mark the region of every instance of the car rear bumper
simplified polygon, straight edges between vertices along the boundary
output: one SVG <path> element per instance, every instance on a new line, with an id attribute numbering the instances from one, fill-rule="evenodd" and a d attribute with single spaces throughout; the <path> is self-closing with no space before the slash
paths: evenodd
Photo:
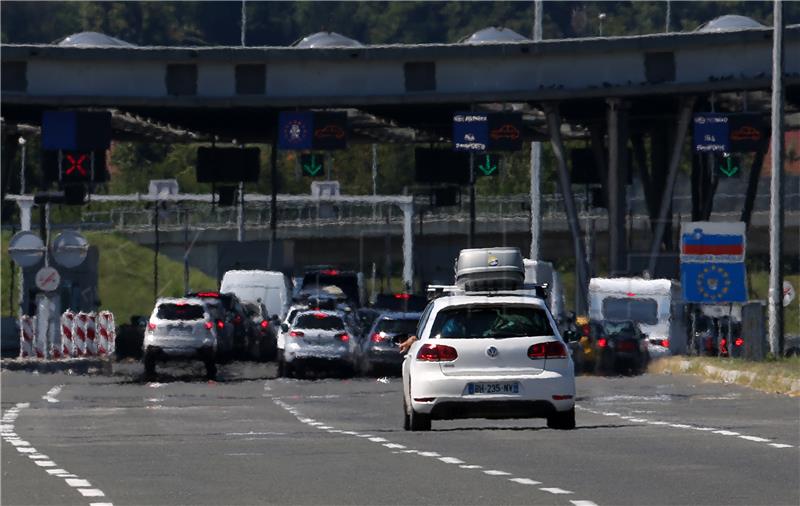
<path id="1" fill-rule="evenodd" d="M 214 347 L 207 346 L 201 347 L 166 347 L 150 345 L 146 348 L 146 352 L 150 354 L 160 361 L 184 359 L 185 360 L 210 360 L 214 358 L 216 351 Z"/>
<path id="2" fill-rule="evenodd" d="M 399 352 L 398 349 L 390 349 L 388 350 L 371 348 L 366 354 L 365 357 L 369 363 L 375 365 L 394 366 L 398 367 L 402 365 L 405 356 Z"/>
<path id="3" fill-rule="evenodd" d="M 411 391 L 411 404 L 418 413 L 427 413 L 438 419 L 457 418 L 488 418 L 545 417 L 554 411 L 567 411 L 573 408 L 575 403 L 575 385 L 574 376 L 551 371 L 544 371 L 534 376 L 512 377 L 466 377 L 462 376 L 428 377 L 419 382 L 412 382 Z M 500 394 L 470 395 L 465 393 L 469 383 L 492 383 L 519 382 L 519 394 Z"/>
<path id="4" fill-rule="evenodd" d="M 285 361 L 289 363 L 299 361 L 319 361 L 323 363 L 328 362 L 345 362 L 352 363 L 353 359 L 349 349 L 343 347 L 325 346 L 324 345 L 316 346 L 312 345 L 308 346 L 291 345 L 286 347 L 284 354 Z"/>

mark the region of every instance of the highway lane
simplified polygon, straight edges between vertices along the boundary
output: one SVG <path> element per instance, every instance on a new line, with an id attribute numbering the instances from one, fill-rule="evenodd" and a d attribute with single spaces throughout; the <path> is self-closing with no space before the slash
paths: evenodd
<path id="1" fill-rule="evenodd" d="M 651 376 L 616 378 L 579 377 L 578 430 L 561 432 L 546 429 L 543 420 L 471 420 L 435 422 L 430 433 L 403 432 L 399 379 L 301 380 L 274 379 L 275 365 L 237 364 L 222 366 L 219 383 L 195 379 L 193 367 L 167 369 L 153 382 L 143 382 L 140 364 L 120 365 L 113 377 L 86 377 L 2 371 L 2 414 L 25 402 L 12 424 L 3 424 L 2 463 L 2 504 L 561 504 L 800 504 L 800 438 L 797 427 L 800 409 L 797 399 L 768 395 L 735 386 L 708 384 L 687 376 Z M 35 453 L 19 452 L 21 440 L 35 449 Z M 80 490 L 96 490 L 103 496 L 84 496 Z M 36 462 L 53 462 L 54 466 L 39 466 Z"/>

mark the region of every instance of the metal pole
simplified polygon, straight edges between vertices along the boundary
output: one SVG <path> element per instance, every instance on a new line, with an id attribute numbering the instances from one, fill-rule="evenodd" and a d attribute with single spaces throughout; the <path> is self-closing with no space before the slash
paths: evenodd
<path id="1" fill-rule="evenodd" d="M 377 196 L 377 144 L 373 143 L 372 146 L 372 182 L 373 196 Z"/>
<path id="2" fill-rule="evenodd" d="M 665 27 L 665 33 L 669 33 L 670 31 L 671 13 L 671 2 L 670 0 L 666 0 L 666 6 Z"/>
<path id="3" fill-rule="evenodd" d="M 470 151 L 469 162 L 469 191 L 470 195 L 469 214 L 469 225 L 468 248 L 473 248 L 475 244 L 475 233 L 476 211 L 476 201 L 475 182 L 474 159 L 474 153 Z"/>
<path id="4" fill-rule="evenodd" d="M 271 232 L 269 245 L 268 260 L 268 268 L 273 269 L 274 246 L 276 241 L 277 229 L 277 201 L 278 185 L 277 162 L 277 131 L 272 143 L 270 159 L 271 161 L 271 190 L 270 213 L 270 228 Z"/>
<path id="5" fill-rule="evenodd" d="M 541 143 L 537 142 L 531 142 L 531 154 L 530 169 L 531 173 L 530 196 L 531 218 L 531 232 L 530 259 L 535 260 L 540 260 L 541 240 L 541 157 Z"/>
<path id="6" fill-rule="evenodd" d="M 189 244 L 189 228 L 188 223 L 189 217 L 189 213 L 188 209 L 184 209 L 184 256 L 183 261 L 184 273 L 184 293 L 189 293 L 190 289 L 189 282 L 189 253 L 190 249 Z"/>
<path id="7" fill-rule="evenodd" d="M 246 46 L 246 4 L 245 0 L 242 0 L 241 5 L 241 46 L 244 47 Z"/>
<path id="8" fill-rule="evenodd" d="M 153 261 L 153 299 L 155 302 L 158 298 L 158 257 L 160 249 L 159 219 L 159 209 L 160 205 L 157 200 L 154 204 L 154 223 L 155 245 Z"/>
<path id="9" fill-rule="evenodd" d="M 622 176 L 623 169 L 621 149 L 623 145 L 620 133 L 620 115 L 621 101 L 617 99 L 607 99 L 608 149 L 608 180 L 607 184 L 608 194 L 607 208 L 608 212 L 609 260 L 609 272 L 612 277 L 620 275 L 624 269 L 625 220 L 624 211 L 624 180 Z"/>
<path id="10" fill-rule="evenodd" d="M 244 189 L 243 182 L 239 182 L 238 191 L 239 200 L 237 208 L 237 242 L 244 242 L 245 228 L 244 203 Z"/>
<path id="11" fill-rule="evenodd" d="M 573 242 L 576 265 L 576 290 L 575 311 L 579 314 L 585 314 L 587 309 L 587 299 L 588 277 L 584 246 L 577 212 L 571 188 L 571 181 L 567 166 L 565 150 L 560 132 L 561 119 L 557 106 L 553 104 L 545 104 L 544 108 L 546 113 L 549 132 L 553 149 L 558 165 L 558 182 L 563 199 L 569 227 Z"/>
<path id="12" fill-rule="evenodd" d="M 543 6 L 543 0 L 535 0 L 534 5 L 534 22 L 532 34 L 533 41 L 541 41 L 542 39 Z"/>
<path id="13" fill-rule="evenodd" d="M 24 195 L 26 191 L 26 182 L 25 178 L 26 160 L 26 141 L 23 137 L 19 137 L 18 142 L 21 147 L 21 153 L 20 176 L 20 194 Z"/>
<path id="14" fill-rule="evenodd" d="M 783 277 L 781 257 L 782 251 L 784 218 L 783 207 L 784 196 L 783 181 L 784 124 L 783 81 L 784 64 L 783 49 L 783 6 L 781 0 L 774 0 L 773 29 L 772 95 L 771 104 L 771 170 L 770 193 L 770 262 L 768 312 L 768 326 L 770 351 L 775 357 L 782 356 L 783 342 Z"/>
<path id="15" fill-rule="evenodd" d="M 412 228 L 413 220 L 413 203 L 406 203 L 401 205 L 403 216 L 403 255 L 404 259 L 403 270 L 403 287 L 406 292 L 411 292 L 413 284 L 413 232 Z"/>
<path id="16" fill-rule="evenodd" d="M 49 266 L 50 244 L 50 231 L 51 227 L 50 218 L 50 207 L 51 205 L 48 201 L 45 205 L 44 210 L 45 220 L 44 218 L 45 232 L 45 252 L 44 256 L 45 266 Z"/>
<path id="17" fill-rule="evenodd" d="M 667 215 L 671 206 L 673 189 L 676 181 L 683 143 L 688 129 L 692 111 L 696 97 L 689 97 L 682 100 L 684 101 L 680 112 L 673 150 L 670 161 L 670 165 L 665 188 L 661 199 L 659 212 L 656 224 L 656 230 L 652 240 L 650 251 L 650 257 L 648 266 L 648 270 L 652 276 L 655 270 L 659 251 L 666 226 Z"/>

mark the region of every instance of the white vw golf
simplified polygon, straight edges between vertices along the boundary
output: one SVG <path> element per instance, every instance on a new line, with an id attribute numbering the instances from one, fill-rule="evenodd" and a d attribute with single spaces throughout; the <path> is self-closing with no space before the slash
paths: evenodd
<path id="1" fill-rule="evenodd" d="M 431 430 L 431 419 L 486 418 L 546 418 L 548 426 L 555 429 L 573 429 L 575 425 L 575 384 L 573 363 L 544 301 L 536 297 L 523 295 L 498 295 L 459 295 L 442 297 L 433 301 L 423 314 L 418 329 L 418 339 L 411 347 L 403 364 L 404 426 L 406 430 Z"/>

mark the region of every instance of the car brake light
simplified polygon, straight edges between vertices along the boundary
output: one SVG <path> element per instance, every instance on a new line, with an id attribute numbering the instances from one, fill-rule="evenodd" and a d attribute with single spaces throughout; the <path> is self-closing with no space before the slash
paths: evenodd
<path id="1" fill-rule="evenodd" d="M 316 319 L 323 319 L 328 317 L 328 315 L 326 313 L 318 312 L 313 314 Z"/>
<path id="2" fill-rule="evenodd" d="M 339 273 L 339 271 L 334 269 L 330 269 L 326 270 L 322 270 L 320 274 L 332 276 L 337 276 Z"/>
<path id="3" fill-rule="evenodd" d="M 734 343 L 736 347 L 738 347 L 742 346 L 744 342 L 742 338 L 740 337 L 741 338 L 737 338 Z"/>
<path id="4" fill-rule="evenodd" d="M 305 334 L 301 331 L 291 331 L 290 334 L 291 337 L 303 337 L 304 335 Z"/>
<path id="5" fill-rule="evenodd" d="M 602 348 L 606 347 L 607 345 L 607 339 L 603 338 L 599 338 L 597 341 L 598 346 Z"/>
<path id="6" fill-rule="evenodd" d="M 217 292 L 200 292 L 196 295 L 199 297 L 212 298 L 216 298 L 220 296 L 221 295 Z"/>
<path id="7" fill-rule="evenodd" d="M 383 341 L 383 336 L 380 334 L 382 333 L 373 333 L 371 337 L 371 341 L 376 343 L 379 342 Z"/>
<path id="8" fill-rule="evenodd" d="M 542 343 L 538 343 L 531 345 L 528 349 L 528 356 L 532 359 L 555 358 L 567 358 L 567 352 L 564 344 L 558 341 L 549 341 Z"/>
<path id="9" fill-rule="evenodd" d="M 661 346 L 666 347 L 664 348 L 669 348 L 669 341 L 668 339 L 665 339 L 661 340 Z"/>
<path id="10" fill-rule="evenodd" d="M 394 297 L 395 299 L 408 300 L 410 299 L 410 294 L 404 293 L 397 293 L 399 294 L 395 294 Z"/>
<path id="11" fill-rule="evenodd" d="M 342 333 L 337 336 L 337 338 L 341 341 L 346 343 L 347 342 L 350 340 L 350 336 L 346 333 Z"/>
<path id="12" fill-rule="evenodd" d="M 236 325 L 240 324 L 242 320 L 240 315 L 236 315 L 233 320 Z"/>
<path id="13" fill-rule="evenodd" d="M 155 330 L 157 326 L 155 323 L 149 322 L 147 325 L 148 329 L 151 330 Z"/>
<path id="14" fill-rule="evenodd" d="M 424 344 L 419 350 L 417 354 L 417 360 L 422 361 L 439 362 L 456 360 L 458 356 L 456 349 L 450 346 L 444 345 L 440 345 Z"/>
<path id="15" fill-rule="evenodd" d="M 204 324 L 206 329 L 211 330 L 213 327 L 213 323 L 208 321 Z"/>
<path id="16" fill-rule="evenodd" d="M 720 341 L 720 347 L 725 347 L 727 344 L 727 340 L 724 338 L 723 337 Z"/>
<path id="17" fill-rule="evenodd" d="M 269 325 L 267 320 L 262 320 L 260 324 L 261 327 L 264 328 L 268 328 L 268 324 Z"/>
<path id="18" fill-rule="evenodd" d="M 219 329 L 223 329 L 225 324 L 224 323 L 222 320 L 217 320 L 217 326 Z"/>

